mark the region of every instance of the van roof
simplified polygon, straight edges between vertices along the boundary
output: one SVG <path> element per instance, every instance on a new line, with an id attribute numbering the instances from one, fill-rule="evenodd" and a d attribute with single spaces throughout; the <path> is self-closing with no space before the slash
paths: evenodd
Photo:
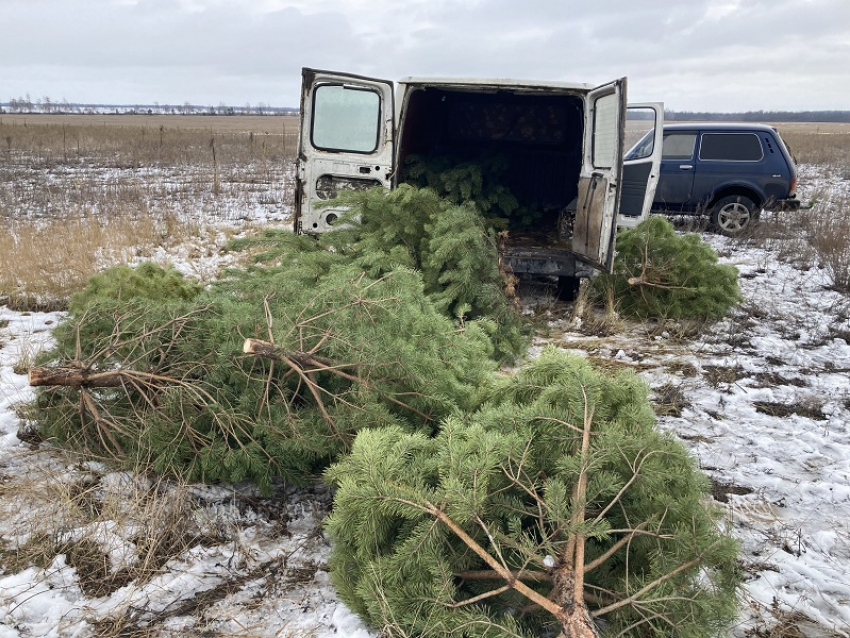
<path id="1" fill-rule="evenodd" d="M 596 87 L 588 83 L 577 83 L 511 79 L 507 78 L 481 78 L 459 77 L 404 77 L 398 84 L 420 85 L 446 87 L 456 87 L 501 88 L 543 90 L 547 89 L 568 90 L 574 90 L 586 92 Z"/>

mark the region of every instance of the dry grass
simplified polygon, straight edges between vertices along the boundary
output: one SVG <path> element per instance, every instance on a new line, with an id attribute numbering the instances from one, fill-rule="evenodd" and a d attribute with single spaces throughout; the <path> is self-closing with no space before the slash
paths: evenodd
<path id="1" fill-rule="evenodd" d="M 16 374 L 26 374 L 34 363 L 41 350 L 41 344 L 37 343 L 32 339 L 30 333 L 17 338 L 14 343 L 16 354 L 15 360 L 12 366 L 12 371 Z"/>
<path id="2" fill-rule="evenodd" d="M 753 403 L 756 411 L 774 417 L 782 418 L 792 416 L 798 416 L 817 421 L 824 421 L 828 418 L 824 413 L 822 409 L 823 405 L 817 402 L 809 400 L 790 405 L 781 403 L 757 401 Z"/>
<path id="3" fill-rule="evenodd" d="M 269 624 L 242 625 L 236 617 L 229 624 L 215 604 L 234 594 L 244 600 L 242 609 L 264 607 L 267 597 L 286 598 L 311 587 L 322 565 L 313 561 L 311 546 L 321 538 L 321 523 L 330 506 L 329 494 L 322 490 L 314 501 L 305 496 L 300 512 L 315 529 L 282 554 L 266 550 L 281 536 L 293 536 L 287 526 L 293 509 L 281 495 L 264 499 L 247 490 L 226 490 L 188 485 L 176 479 L 152 478 L 141 471 L 111 471 L 96 460 L 46 446 L 4 457 L 4 473 L 0 473 L 0 520 L 5 521 L 0 539 L 0 575 L 6 576 L 32 569 L 32 584 L 62 571 L 64 587 L 78 587 L 86 597 L 106 599 L 104 606 L 92 605 L 81 612 L 94 635 L 133 637 L 171 635 L 168 625 L 175 618 L 193 618 L 197 635 L 240 636 L 268 635 Z M 200 568 L 215 570 L 214 586 L 185 592 Z M 286 619 L 274 618 L 271 625 L 284 621 L 277 636 L 311 636 L 310 629 L 286 630 Z M 0 608 L 10 603 L 9 592 L 0 592 Z M 66 565 L 75 569 L 73 574 L 63 569 Z M 305 527 L 293 534 L 306 533 Z"/>
<path id="4" fill-rule="evenodd" d="M 833 194 L 826 197 L 811 208 L 791 213 L 780 213 L 756 227 L 755 236 L 747 237 L 746 241 L 754 240 L 776 251 L 780 258 L 802 269 L 819 268 L 824 270 L 831 287 L 846 294 L 850 294 L 850 194 Z"/>
<path id="5" fill-rule="evenodd" d="M 845 180 L 850 177 L 850 123 L 804 123 L 781 123 L 776 125 L 797 163 L 809 164 L 839 169 Z"/>
<path id="6" fill-rule="evenodd" d="M 61 308 L 70 294 L 82 288 L 91 275 L 108 265 L 131 262 L 154 252 L 156 248 L 189 237 L 198 237 L 200 232 L 197 224 L 178 220 L 173 215 L 158 219 L 148 216 L 106 219 L 91 216 L 73 218 L 25 221 L 9 220 L 0 234 L 0 300 L 14 308 Z"/>
<path id="7" fill-rule="evenodd" d="M 744 635 L 748 638 L 846 638 L 847 632 L 832 630 L 796 610 L 787 611 L 780 608 L 776 601 L 769 610 L 762 605 L 753 605 L 760 608 L 762 621 L 756 626 L 746 631 Z"/>
<path id="8" fill-rule="evenodd" d="M 246 230 L 256 214 L 263 220 L 286 219 L 293 197 L 293 175 L 298 119 L 290 117 L 117 116 L 5 116 L 0 117 L 0 302 L 19 308 L 60 308 L 70 294 L 81 288 L 92 273 L 117 263 L 133 263 L 179 245 L 204 242 L 222 228 Z M 203 270 L 201 255 L 186 254 L 183 259 Z M 216 276 L 204 270 L 200 276 Z"/>
<path id="9" fill-rule="evenodd" d="M 281 162 L 294 156 L 297 144 L 298 117 L 240 117 L 167 116 L 4 115 L 0 117 L 0 157 L 5 156 L 7 164 L 23 158 L 38 167 L 59 165 L 78 166 L 93 162 L 96 166 L 119 167 L 201 165 L 212 165 L 211 140 L 216 140 L 222 166 L 244 166 L 252 162 L 272 161 Z"/>
<path id="10" fill-rule="evenodd" d="M 680 417 L 684 409 L 690 405 L 685 396 L 684 390 L 681 384 L 676 384 L 668 383 L 654 390 L 653 408 L 657 416 L 667 416 Z"/>
<path id="11" fill-rule="evenodd" d="M 738 243 L 762 245 L 776 252 L 781 259 L 803 270 L 815 268 L 824 270 L 831 287 L 846 294 L 850 294 L 850 190 L 846 183 L 850 178 L 850 123 L 790 123 L 776 125 L 801 168 L 797 190 L 805 208 L 795 212 L 764 213 L 761 223 L 754 225 L 748 233 L 735 239 Z"/>
<path id="12" fill-rule="evenodd" d="M 829 202 L 815 223 L 810 236 L 810 242 L 818 259 L 818 265 L 826 269 L 833 285 L 836 289 L 845 293 L 850 293 L 850 197 L 845 197 L 837 201 Z"/>
<path id="13" fill-rule="evenodd" d="M 613 292 L 610 288 L 606 288 L 603 293 L 603 306 L 600 310 L 594 303 L 595 292 L 591 290 L 589 280 L 583 280 L 572 309 L 571 320 L 572 325 L 576 326 L 582 334 L 601 336 L 606 336 L 620 332 L 623 326 L 623 321 L 619 314 Z"/>
<path id="14" fill-rule="evenodd" d="M 802 164 L 808 164 L 834 168 L 840 171 L 840 175 L 845 179 L 850 178 L 850 162 L 847 152 L 850 147 L 850 132 L 846 133 L 824 134 L 793 134 L 782 135 L 797 163 Z"/>
<path id="15" fill-rule="evenodd" d="M 283 130 L 292 135 L 297 135 L 300 119 L 296 116 L 241 115 L 232 116 L 145 114 L 27 114 L 8 113 L 0 115 L 0 124 L 37 125 L 72 125 L 106 127 L 139 128 L 157 129 L 161 127 L 177 129 L 195 129 L 214 132 L 269 134 L 278 133 Z"/>
<path id="16" fill-rule="evenodd" d="M 64 555 L 66 563 L 75 568 L 80 588 L 86 595 L 96 597 L 106 596 L 131 583 L 138 589 L 162 572 L 168 562 L 185 556 L 192 547 L 230 542 L 237 553 L 236 528 L 226 528 L 225 522 L 204 515 L 203 503 L 193 496 L 189 486 L 170 479 L 149 479 L 142 473 L 101 473 L 97 465 L 68 455 L 65 464 L 49 450 L 24 452 L 20 462 L 32 464 L 30 468 L 0 482 L 0 513 L 5 523 L 3 536 L 0 540 L 0 573 L 16 573 L 33 566 L 47 570 L 59 555 Z"/>

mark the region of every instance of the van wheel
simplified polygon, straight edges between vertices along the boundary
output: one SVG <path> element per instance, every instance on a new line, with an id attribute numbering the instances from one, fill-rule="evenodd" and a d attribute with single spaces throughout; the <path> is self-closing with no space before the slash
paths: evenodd
<path id="1" fill-rule="evenodd" d="M 752 222 L 757 218 L 756 205 L 749 197 L 738 195 L 724 197 L 717 201 L 712 208 L 711 217 L 712 226 L 720 233 L 729 236 L 739 235 L 751 226 Z"/>

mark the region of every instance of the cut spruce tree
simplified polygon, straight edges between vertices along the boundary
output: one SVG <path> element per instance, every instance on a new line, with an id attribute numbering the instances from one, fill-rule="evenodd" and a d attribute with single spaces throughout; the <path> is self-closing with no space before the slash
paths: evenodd
<path id="1" fill-rule="evenodd" d="M 336 488 L 335 506 L 326 526 L 334 544 L 330 562 L 333 581 L 345 603 L 389 635 L 447 636 L 717 636 L 735 616 L 739 577 L 736 567 L 737 543 L 718 528 L 719 512 L 706 504 L 708 483 L 682 445 L 657 430 L 645 387 L 632 373 L 604 376 L 583 360 L 549 349 L 537 360 L 493 385 L 481 410 L 448 418 L 435 438 L 394 428 L 360 431 L 351 453 L 327 470 L 327 478 Z"/>
<path id="2" fill-rule="evenodd" d="M 300 483 L 313 477 L 348 448 L 360 428 L 394 426 L 432 434 L 446 415 L 478 405 L 480 389 L 495 367 L 490 328 L 472 320 L 461 326 L 439 311 L 424 292 L 421 275 L 403 267 L 372 279 L 360 267 L 317 248 L 291 253 L 286 264 L 236 271 L 205 290 L 186 295 L 184 287 L 163 288 L 160 298 L 150 299 L 150 280 L 136 288 L 122 267 L 105 273 L 71 305 L 73 311 L 55 331 L 56 345 L 42 356 L 30 376 L 40 387 L 33 415 L 43 436 L 129 465 L 206 481 L 255 481 L 266 490 L 277 477 Z M 171 281 L 174 273 L 149 265 L 143 268 L 149 279 Z M 269 344 L 270 348 L 245 350 L 246 338 Z M 43 368 L 60 368 L 52 377 Z"/>
<path id="3" fill-rule="evenodd" d="M 737 278 L 739 274 L 734 266 L 720 263 L 716 252 L 696 233 L 677 234 L 669 221 L 659 216 L 652 216 L 634 228 L 618 233 L 613 274 L 601 274 L 593 280 L 593 286 L 599 297 L 613 300 L 617 311 L 629 317 L 650 318 L 714 320 L 725 316 L 741 299 Z"/>

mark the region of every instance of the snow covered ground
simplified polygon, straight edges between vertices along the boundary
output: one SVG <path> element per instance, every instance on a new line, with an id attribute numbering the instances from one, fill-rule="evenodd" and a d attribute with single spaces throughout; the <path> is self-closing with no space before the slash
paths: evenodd
<path id="1" fill-rule="evenodd" d="M 18 565 L 0 572 L 0 638 L 24 636 L 88 637 L 97 635 L 310 637 L 376 637 L 337 599 L 324 564 L 329 547 L 320 526 L 331 500 L 322 486 L 304 490 L 284 489 L 270 498 L 261 498 L 250 486 L 218 487 L 167 484 L 133 476 L 46 446 L 21 431 L 21 406 L 32 397 L 22 364 L 50 339 L 50 330 L 62 317 L 54 313 L 17 313 L 0 306 L 0 565 Z M 531 354 L 545 342 L 639 370 L 654 392 L 661 427 L 676 433 L 693 452 L 714 483 L 714 497 L 727 510 L 727 523 L 743 545 L 741 564 L 747 577 L 736 636 L 850 636 L 850 301 L 827 286 L 825 269 L 790 265 L 778 259 L 775 241 L 767 248 L 706 234 L 723 259 L 739 267 L 744 303 L 734 315 L 695 334 L 644 324 L 623 324 L 610 337 L 586 333 L 554 312 Z M 848 191 L 848 181 L 834 175 L 828 183 L 817 183 L 818 192 Z M 816 172 L 800 172 L 814 182 Z"/>

